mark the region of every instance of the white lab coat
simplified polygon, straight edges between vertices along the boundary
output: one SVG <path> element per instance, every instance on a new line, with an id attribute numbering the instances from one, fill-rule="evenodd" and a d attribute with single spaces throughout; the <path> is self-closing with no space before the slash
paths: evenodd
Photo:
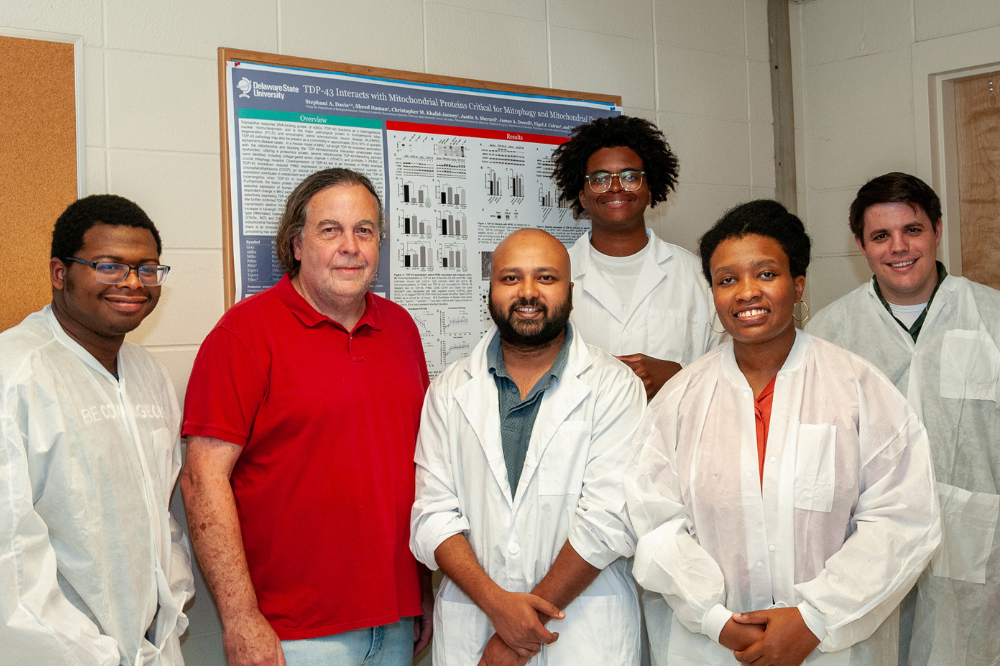
<path id="1" fill-rule="evenodd" d="M 585 591 L 565 608 L 566 618 L 547 625 L 561 637 L 529 662 L 533 666 L 577 666 L 581 664 L 638 665 L 640 625 L 638 601 L 629 561 L 635 542 L 624 516 L 624 497 L 621 475 L 630 441 L 646 404 L 641 381 L 622 364 L 574 334 L 564 373 L 543 395 L 515 497 L 511 496 L 501 444 L 498 393 L 487 363 L 487 346 L 498 330 L 493 326 L 468 358 L 453 364 L 432 383 L 426 396 L 416 450 L 416 496 L 411 523 L 411 548 L 416 558 L 433 570 L 438 568 L 433 553 L 442 542 L 455 534 L 465 534 L 482 567 L 494 582 L 507 591 L 529 592 L 543 579 L 567 540 L 582 558 L 602 571 Z M 434 666 L 475 666 L 493 630 L 488 617 L 446 576 L 436 596 Z"/>
<path id="2" fill-rule="evenodd" d="M 943 545 L 919 581 L 909 654 L 910 665 L 938 664 L 956 666 L 1000 663 L 1000 539 L 995 538 L 1000 522 L 1000 420 L 997 402 L 1000 373 L 1000 292 L 959 277 L 947 276 L 935 295 L 916 343 L 881 304 L 870 281 L 821 311 L 809 322 L 808 331 L 869 359 L 884 372 L 906 396 L 928 431 L 940 497 L 944 534 Z M 904 638 L 910 626 L 903 625 Z"/>
<path id="3" fill-rule="evenodd" d="M 590 232 L 585 232 L 569 250 L 573 280 L 573 319 L 586 342 L 617 356 L 638 353 L 686 365 L 719 344 L 721 337 L 710 328 L 714 307 L 709 285 L 702 275 L 700 259 L 683 248 L 662 241 L 648 228 L 649 250 L 642 266 L 631 303 L 627 308 L 615 288 L 591 262 Z"/>
<path id="4" fill-rule="evenodd" d="M 188 625 L 181 608 L 194 593 L 189 543 L 168 511 L 169 497 L 181 467 L 180 410 L 166 369 L 142 348 L 125 342 L 118 355 L 119 382 L 64 331 L 47 306 L 0 336 L 0 647 L 0 666 L 155 664 L 165 666 L 183 665 L 178 636 Z M 152 620 L 151 642 L 143 638 Z"/>
<path id="5" fill-rule="evenodd" d="M 736 664 L 732 653 L 716 641 L 732 612 L 798 606 L 807 624 L 822 640 L 806 664 L 894 665 L 898 641 L 891 615 L 931 557 L 940 539 L 939 512 L 926 433 L 902 395 L 867 361 L 799 331 L 792 349 L 776 378 L 763 477 L 759 476 L 753 394 L 736 360 L 729 341 L 678 373 L 651 402 L 637 433 L 625 479 L 629 515 L 638 539 L 634 568 L 635 578 L 646 590 L 644 605 L 654 664 Z"/>

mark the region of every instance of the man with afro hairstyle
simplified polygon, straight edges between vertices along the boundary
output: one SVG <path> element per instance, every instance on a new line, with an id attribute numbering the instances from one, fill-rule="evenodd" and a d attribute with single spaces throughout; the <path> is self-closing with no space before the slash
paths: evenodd
<path id="1" fill-rule="evenodd" d="M 669 192 L 675 189 L 680 164 L 658 128 L 643 118 L 622 116 L 598 119 L 574 129 L 572 138 L 555 150 L 553 177 L 561 191 L 561 199 L 571 203 L 576 218 L 588 213 L 592 227 L 570 249 L 574 309 L 573 318 L 585 341 L 613 354 L 630 367 L 643 382 L 649 400 L 680 368 L 718 344 L 719 336 L 710 329 L 712 311 L 710 290 L 700 277 L 700 263 L 692 253 L 659 239 L 645 224 L 644 210 L 666 200 Z"/>

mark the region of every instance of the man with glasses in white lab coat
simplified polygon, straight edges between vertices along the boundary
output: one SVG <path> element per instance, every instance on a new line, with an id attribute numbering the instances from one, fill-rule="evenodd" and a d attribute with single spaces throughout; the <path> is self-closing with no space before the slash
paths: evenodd
<path id="1" fill-rule="evenodd" d="M 941 547 L 901 607 L 900 664 L 965 666 L 1000 663 L 1000 634 L 995 630 L 1000 611 L 1000 540 L 995 538 L 1000 518 L 1000 412 L 996 401 L 1000 367 L 1000 291 L 949 274 L 935 256 L 942 234 L 941 203 L 936 193 L 920 179 L 904 173 L 887 173 L 861 187 L 850 209 L 850 228 L 874 275 L 872 279 L 819 312 L 806 330 L 864 357 L 881 369 L 906 396 L 928 430 L 941 507 L 943 538 Z"/>
<path id="2" fill-rule="evenodd" d="M 123 340 L 156 306 L 169 267 L 160 264 L 161 243 L 157 228 L 135 203 L 114 195 L 93 195 L 71 204 L 55 224 L 49 268 L 53 302 L 0 336 L 0 666 L 64 664 L 106 666 L 183 665 L 178 638 L 188 624 L 182 608 L 194 593 L 188 541 L 167 508 L 181 467 L 180 412 L 171 380 L 162 364 L 141 348 Z"/>
<path id="3" fill-rule="evenodd" d="M 421 562 L 446 574 L 435 603 L 434 665 L 440 666 L 477 664 L 610 664 L 639 665 L 640 615 L 631 563 L 635 542 L 625 518 L 621 474 L 634 431 L 646 405 L 641 382 L 623 365 L 598 348 L 585 343 L 569 319 L 572 302 L 569 256 L 558 240 L 541 230 L 525 229 L 508 236 L 493 252 L 489 308 L 495 324 L 468 358 L 454 363 L 432 383 L 424 403 L 416 454 L 416 497 L 411 520 L 411 549 Z"/>

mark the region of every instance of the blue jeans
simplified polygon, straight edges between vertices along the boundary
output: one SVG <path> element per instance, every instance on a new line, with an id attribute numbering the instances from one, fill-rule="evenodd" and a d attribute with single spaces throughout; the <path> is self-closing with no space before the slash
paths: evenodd
<path id="1" fill-rule="evenodd" d="M 411 666 L 413 659 L 413 618 L 403 618 L 397 623 L 355 630 L 312 639 L 283 641 L 281 643 L 287 666 Z"/>

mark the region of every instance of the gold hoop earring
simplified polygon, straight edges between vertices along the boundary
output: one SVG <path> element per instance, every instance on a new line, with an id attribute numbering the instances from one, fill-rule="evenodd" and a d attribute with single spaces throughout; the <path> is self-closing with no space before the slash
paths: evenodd
<path id="1" fill-rule="evenodd" d="M 718 334 L 723 334 L 726 332 L 725 329 L 721 331 L 716 330 L 712 324 L 712 323 L 715 319 L 717 316 L 717 312 L 714 312 L 713 314 L 709 324 L 711 329 Z M 721 319 L 720 322 L 721 324 Z"/>
<path id="2" fill-rule="evenodd" d="M 794 304 L 793 307 L 793 312 L 792 316 L 795 321 L 802 323 L 806 322 L 810 316 L 810 309 L 808 303 L 802 300 L 797 303 L 802 303 L 806 308 L 806 313 L 804 318 L 800 319 L 795 317 L 794 310 Z"/>

